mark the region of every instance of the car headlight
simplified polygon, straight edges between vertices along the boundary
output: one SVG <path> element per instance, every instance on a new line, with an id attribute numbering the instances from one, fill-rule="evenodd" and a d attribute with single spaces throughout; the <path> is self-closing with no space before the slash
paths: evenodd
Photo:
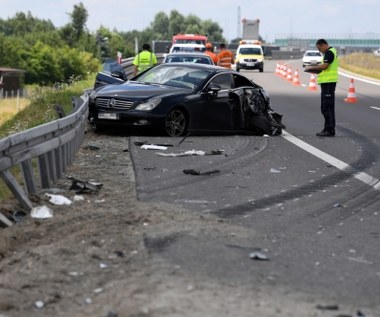
<path id="1" fill-rule="evenodd" d="M 264 60 L 262 59 L 257 59 L 257 62 L 262 62 Z"/>
<path id="2" fill-rule="evenodd" d="M 153 98 L 145 102 L 140 104 L 135 108 L 136 110 L 145 111 L 149 111 L 153 109 L 158 105 L 159 105 L 162 99 L 160 98 Z"/>

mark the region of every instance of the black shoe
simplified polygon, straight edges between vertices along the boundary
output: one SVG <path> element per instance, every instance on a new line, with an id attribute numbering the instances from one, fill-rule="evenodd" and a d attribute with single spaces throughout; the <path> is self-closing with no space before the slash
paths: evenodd
<path id="1" fill-rule="evenodd" d="M 331 137 L 335 136 L 335 132 L 330 132 L 328 131 L 324 130 L 316 134 L 317 136 L 322 137 Z"/>

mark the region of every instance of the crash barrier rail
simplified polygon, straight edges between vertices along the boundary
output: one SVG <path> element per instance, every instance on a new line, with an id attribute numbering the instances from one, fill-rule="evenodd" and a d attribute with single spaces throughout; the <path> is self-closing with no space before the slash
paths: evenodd
<path id="1" fill-rule="evenodd" d="M 73 97 L 73 109 L 71 113 L 59 119 L 27 130 L 7 137 L 0 140 L 0 175 L 7 186 L 21 205 L 26 211 L 30 211 L 33 207 L 28 195 L 38 192 L 38 188 L 48 188 L 62 176 L 66 170 L 68 165 L 72 163 L 76 152 L 84 138 L 87 117 L 89 97 L 86 93 L 82 97 Z M 23 186 L 21 186 L 12 174 L 11 169 L 16 166 L 20 166 L 23 179 Z M 4 221 L 4 217 L 0 214 L 0 220 Z M 39 184 L 37 178 L 38 175 Z"/>

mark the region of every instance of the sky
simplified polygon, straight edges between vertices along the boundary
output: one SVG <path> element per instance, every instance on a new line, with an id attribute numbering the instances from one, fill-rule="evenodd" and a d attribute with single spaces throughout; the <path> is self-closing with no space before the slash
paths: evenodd
<path id="1" fill-rule="evenodd" d="M 164 12 L 169 15 L 173 9 L 185 16 L 192 14 L 203 20 L 211 20 L 218 23 L 224 31 L 223 35 L 228 41 L 241 35 L 241 19 L 260 19 L 259 34 L 266 42 L 272 42 L 276 38 L 282 38 L 292 36 L 299 36 L 315 38 L 357 37 L 380 38 L 380 0 L 250 0 L 208 0 L 132 0 L 25 0 L 0 0 L 0 18 L 5 19 L 11 18 L 18 12 L 30 12 L 35 17 L 51 21 L 56 27 L 60 27 L 70 22 L 69 14 L 73 11 L 74 6 L 82 2 L 89 15 L 86 26 L 90 31 L 94 32 L 101 26 L 119 31 L 142 30 L 149 26 L 158 12 Z"/>

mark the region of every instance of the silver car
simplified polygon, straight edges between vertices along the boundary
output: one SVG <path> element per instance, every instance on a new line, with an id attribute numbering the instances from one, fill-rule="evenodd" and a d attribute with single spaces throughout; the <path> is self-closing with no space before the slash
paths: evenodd
<path id="1" fill-rule="evenodd" d="M 163 61 L 163 63 L 194 63 L 203 64 L 214 65 L 214 64 L 210 56 L 206 54 L 202 53 L 172 53 L 166 55 Z"/>

